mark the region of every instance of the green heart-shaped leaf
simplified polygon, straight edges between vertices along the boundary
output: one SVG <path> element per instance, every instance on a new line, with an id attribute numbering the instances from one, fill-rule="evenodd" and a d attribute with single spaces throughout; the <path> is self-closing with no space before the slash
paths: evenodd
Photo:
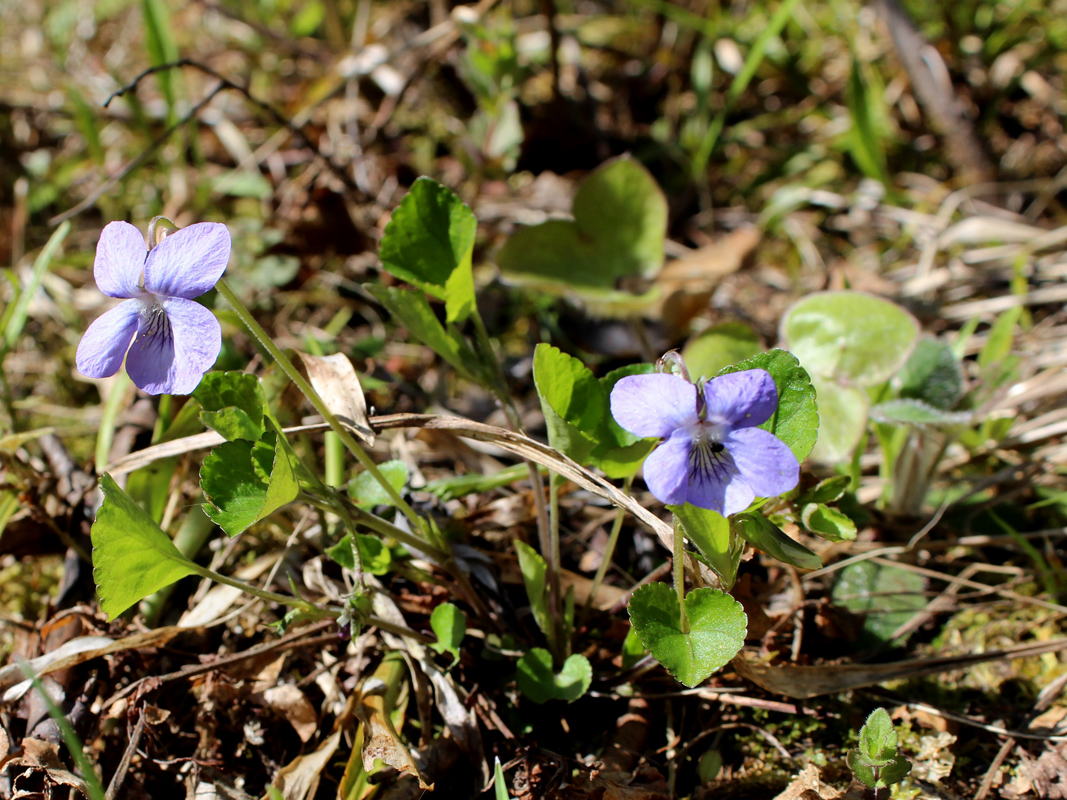
<path id="1" fill-rule="evenodd" d="M 192 394 L 201 407 L 200 418 L 205 425 L 221 434 L 229 441 L 239 439 L 258 440 L 265 430 L 263 421 L 266 405 L 262 388 L 256 376 L 234 371 L 207 373 Z"/>
<path id="2" fill-rule="evenodd" d="M 200 472 L 201 487 L 209 501 L 204 506 L 205 513 L 231 537 L 238 535 L 254 523 L 295 499 L 299 492 L 299 486 L 284 447 L 278 446 L 277 434 L 269 431 L 257 442 L 242 440 L 226 443 L 214 449 L 205 459 Z"/>
<path id="3" fill-rule="evenodd" d="M 99 479 L 104 498 L 91 529 L 93 552 L 93 572 L 102 609 L 112 620 L 139 601 L 185 576 L 199 574 L 197 566 L 183 556 L 167 535 L 142 508 L 137 505 L 106 472 Z"/>
<path id="4" fill-rule="evenodd" d="M 642 643 L 659 662 L 678 680 L 686 686 L 694 687 L 731 660 L 743 646 L 747 625 L 747 618 L 740 604 L 730 596 L 718 590 L 704 588 L 695 590 L 686 595 L 685 605 L 690 631 L 683 634 L 679 601 L 674 589 L 661 582 L 640 587 L 633 593 L 629 605 L 630 620 Z"/>
<path id="5" fill-rule="evenodd" d="M 364 471 L 355 476 L 348 484 L 347 489 L 349 496 L 357 503 L 364 506 L 393 505 L 393 500 L 371 473 Z M 408 469 L 403 461 L 392 460 L 378 464 L 378 469 L 396 491 L 400 493 L 408 479 Z"/>
<path id="6" fill-rule="evenodd" d="M 460 659 L 459 647 L 466 634 L 467 625 L 465 613 L 455 605 L 446 602 L 436 607 L 432 613 L 430 621 L 432 629 L 439 640 L 429 646 L 441 653 L 448 652 L 453 656 L 453 665 Z"/>
<path id="7" fill-rule="evenodd" d="M 451 190 L 429 178 L 421 177 L 413 185 L 393 214 L 383 233 L 379 253 L 384 268 L 392 274 L 446 301 L 447 320 L 452 323 L 465 319 L 474 309 L 474 286 L 471 272 L 473 251 L 477 222 L 473 212 Z"/>
<path id="8" fill-rule="evenodd" d="M 816 403 L 816 391 L 807 372 L 793 354 L 781 349 L 774 349 L 764 353 L 759 353 L 721 370 L 719 375 L 759 368 L 767 371 L 774 380 L 778 391 L 779 401 L 777 411 L 759 427 L 772 433 L 790 448 L 799 461 L 803 461 L 809 454 L 821 434 L 819 408 Z"/>
<path id="9" fill-rule="evenodd" d="M 599 382 L 582 362 L 550 345 L 541 342 L 535 349 L 533 365 L 533 377 L 545 419 L 550 444 L 579 463 L 585 463 L 596 442 L 590 435 L 600 427 L 607 410 L 607 404 Z"/>
<path id="10" fill-rule="evenodd" d="M 569 656 L 558 674 L 553 671 L 551 654 L 547 650 L 540 648 L 533 648 L 520 659 L 517 665 L 517 683 L 523 694 L 532 701 L 541 704 L 553 699 L 573 702 L 583 696 L 590 686 L 592 678 L 592 668 L 586 657 L 576 654 Z"/>
<path id="11" fill-rule="evenodd" d="M 498 257 L 498 265 L 506 277 L 549 287 L 554 283 L 564 288 L 612 291 L 618 278 L 633 276 L 651 277 L 658 273 L 663 263 L 668 209 L 665 196 L 650 174 L 639 162 L 623 156 L 600 167 L 585 180 L 575 196 L 572 208 L 574 220 L 552 220 L 519 230 L 508 239 Z"/>

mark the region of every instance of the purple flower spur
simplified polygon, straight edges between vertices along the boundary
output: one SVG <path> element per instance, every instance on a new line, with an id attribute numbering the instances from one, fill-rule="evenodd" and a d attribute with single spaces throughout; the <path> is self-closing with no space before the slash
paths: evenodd
<path id="1" fill-rule="evenodd" d="M 229 259 L 231 240 L 225 224 L 201 222 L 171 233 L 151 250 L 146 249 L 145 239 L 135 226 L 118 220 L 107 225 L 102 231 L 95 257 L 94 276 L 99 289 L 107 296 L 126 299 L 96 319 L 87 329 L 76 351 L 77 368 L 86 377 L 99 378 L 114 376 L 126 355 L 126 370 L 135 384 L 149 394 L 188 394 L 196 388 L 205 373 L 213 365 L 221 349 L 221 328 L 213 313 L 193 300 L 213 288 L 221 277 Z"/>
<path id="2" fill-rule="evenodd" d="M 777 410 L 778 394 L 772 376 L 761 368 L 718 376 L 704 383 L 702 392 L 688 380 L 673 374 L 634 375 L 620 379 L 611 392 L 611 411 L 619 425 L 637 436 L 666 439 L 647 458 L 642 469 L 649 491 L 666 505 L 692 504 L 727 516 L 745 510 L 756 497 L 773 497 L 795 488 L 799 478 L 799 463 L 790 449 L 774 435 L 757 427 Z"/>

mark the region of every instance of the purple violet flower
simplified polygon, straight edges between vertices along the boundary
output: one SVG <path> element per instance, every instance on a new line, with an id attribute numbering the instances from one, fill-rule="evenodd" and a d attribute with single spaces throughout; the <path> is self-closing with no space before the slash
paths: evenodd
<path id="1" fill-rule="evenodd" d="M 669 506 L 687 503 L 728 516 L 746 509 L 756 496 L 773 497 L 795 488 L 799 478 L 799 463 L 790 449 L 774 435 L 757 427 L 777 410 L 778 392 L 772 376 L 765 370 L 755 369 L 719 376 L 704 383 L 702 398 L 697 386 L 674 374 L 635 375 L 621 378 L 610 393 L 611 412 L 620 426 L 640 437 L 662 437 L 666 440 L 646 458 L 643 471 L 647 487 L 656 498 Z"/>
<path id="2" fill-rule="evenodd" d="M 110 222 L 102 231 L 94 261 L 94 278 L 103 294 L 125 300 L 96 319 L 87 329 L 76 351 L 77 370 L 89 378 L 104 378 L 116 374 L 125 356 L 127 371 L 134 383 L 148 394 L 188 394 L 196 388 L 205 373 L 213 365 L 221 349 L 221 328 L 213 313 L 193 300 L 213 288 L 221 277 L 229 260 L 231 240 L 226 226 L 220 223 L 198 223 L 171 233 L 149 251 L 139 230 L 125 221 Z"/>

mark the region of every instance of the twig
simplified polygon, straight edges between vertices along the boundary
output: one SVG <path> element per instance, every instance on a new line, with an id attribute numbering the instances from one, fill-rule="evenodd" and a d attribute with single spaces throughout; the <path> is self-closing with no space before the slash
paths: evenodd
<path id="1" fill-rule="evenodd" d="M 108 786 L 105 796 L 107 800 L 114 800 L 126 776 L 133 755 L 136 750 L 144 730 L 146 720 L 144 710 L 142 709 L 133 732 L 130 737 L 127 747 L 117 769 Z"/>

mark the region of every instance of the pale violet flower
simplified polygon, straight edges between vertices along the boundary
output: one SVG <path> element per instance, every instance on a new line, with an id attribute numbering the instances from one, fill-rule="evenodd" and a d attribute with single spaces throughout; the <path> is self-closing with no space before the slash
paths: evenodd
<path id="1" fill-rule="evenodd" d="M 797 486 L 800 466 L 792 451 L 774 435 L 757 427 L 775 413 L 778 403 L 777 388 L 770 374 L 761 368 L 719 376 L 703 383 L 703 391 L 686 379 L 669 373 L 626 376 L 614 385 L 610 398 L 611 412 L 620 426 L 638 436 L 666 439 L 647 457 L 642 471 L 651 494 L 667 505 L 692 504 L 727 516 L 744 510 L 757 497 L 774 497 Z"/>
<path id="2" fill-rule="evenodd" d="M 142 234 L 131 224 L 119 221 L 109 223 L 102 231 L 95 256 L 94 275 L 98 287 L 107 296 L 126 299 L 96 319 L 88 328 L 77 349 L 76 362 L 78 370 L 87 377 L 102 378 L 116 374 L 126 356 L 126 370 L 135 384 L 149 394 L 189 394 L 199 383 L 206 371 L 212 367 L 221 349 L 221 328 L 213 313 L 193 300 L 213 288 L 221 277 L 229 259 L 231 240 L 225 224 L 201 222 L 173 232 L 149 251 Z"/>

